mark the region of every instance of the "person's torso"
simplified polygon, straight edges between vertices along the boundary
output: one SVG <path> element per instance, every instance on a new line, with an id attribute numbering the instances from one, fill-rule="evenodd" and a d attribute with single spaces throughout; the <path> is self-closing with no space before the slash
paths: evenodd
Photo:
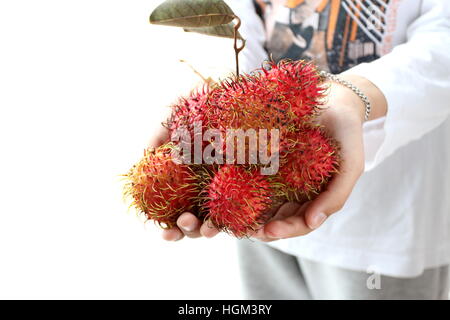
<path id="1" fill-rule="evenodd" d="M 260 7 L 266 25 L 267 37 L 266 47 L 273 60 L 278 61 L 284 58 L 313 60 L 320 68 L 335 73 L 340 73 L 362 62 L 370 62 L 391 51 L 394 46 L 406 41 L 406 31 L 408 26 L 420 13 L 421 0 L 276 0 L 255 0 L 256 5 Z"/>

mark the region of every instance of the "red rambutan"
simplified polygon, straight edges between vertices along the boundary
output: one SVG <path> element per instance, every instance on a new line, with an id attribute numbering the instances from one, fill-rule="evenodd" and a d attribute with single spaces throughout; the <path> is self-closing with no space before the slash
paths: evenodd
<path id="1" fill-rule="evenodd" d="M 281 60 L 278 64 L 272 63 L 269 64 L 269 70 L 262 69 L 265 74 L 267 89 L 276 91 L 282 98 L 290 104 L 293 112 L 299 120 L 312 115 L 318 110 L 318 106 L 320 106 L 325 95 L 326 90 L 323 85 L 323 80 L 316 67 L 311 63 L 301 60 L 296 61 L 286 60 Z"/>
<path id="2" fill-rule="evenodd" d="M 271 150 L 277 152 L 281 149 L 285 148 L 284 143 L 286 134 L 295 128 L 295 114 L 292 112 L 290 103 L 284 99 L 274 90 L 268 90 L 265 84 L 264 75 L 258 74 L 253 75 L 243 75 L 238 79 L 229 79 L 222 82 L 220 87 L 216 88 L 210 96 L 208 108 L 205 109 L 206 127 L 220 130 L 224 144 L 223 149 L 225 154 L 227 154 L 226 145 L 230 129 L 241 130 L 244 135 L 248 135 L 245 142 L 245 147 L 244 154 L 247 154 L 251 144 L 255 145 L 259 150 L 260 133 L 264 134 L 267 139 L 266 154 L 270 154 Z M 279 138 L 279 144 L 276 150 L 270 143 L 273 128 L 278 130 Z M 249 136 L 255 137 L 256 141 L 251 142 Z M 236 150 L 236 142 L 232 141 L 234 148 Z M 254 130 L 254 134 L 250 134 L 248 130 Z M 252 163 L 247 161 L 245 164 Z"/>
<path id="3" fill-rule="evenodd" d="M 305 197 L 308 198 L 321 191 L 333 174 L 337 172 L 338 164 L 337 143 L 326 134 L 321 126 L 303 125 L 299 130 L 292 134 L 289 138 L 292 144 L 292 148 L 284 157 L 277 175 L 277 180 L 281 182 L 282 188 L 282 193 L 290 200 L 302 201 Z"/>
<path id="4" fill-rule="evenodd" d="M 257 230 L 270 219 L 269 211 L 274 204 L 272 187 L 266 176 L 261 175 L 258 170 L 247 168 L 243 166 L 229 165 L 221 166 L 206 188 L 206 200 L 204 205 L 209 212 L 206 216 L 217 229 L 233 234 L 235 237 L 244 237 Z"/>
<path id="5" fill-rule="evenodd" d="M 195 122 L 200 122 L 205 123 L 205 112 L 211 90 L 209 86 L 205 85 L 202 89 L 192 91 L 190 95 L 186 98 L 180 98 L 179 101 L 171 106 L 172 110 L 171 116 L 167 122 L 166 125 L 169 130 L 171 135 L 175 130 L 182 128 L 186 128 L 190 132 L 193 138 L 193 131 Z"/>

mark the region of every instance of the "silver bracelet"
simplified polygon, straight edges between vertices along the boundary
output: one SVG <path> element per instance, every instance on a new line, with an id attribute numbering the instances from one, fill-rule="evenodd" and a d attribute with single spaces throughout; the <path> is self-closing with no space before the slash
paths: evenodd
<path id="1" fill-rule="evenodd" d="M 325 71 L 321 71 L 320 74 L 323 77 L 340 84 L 348 88 L 354 92 L 358 97 L 360 97 L 363 102 L 365 106 L 365 121 L 368 121 L 372 109 L 370 101 L 368 97 L 357 87 L 351 83 L 337 76 Z"/>

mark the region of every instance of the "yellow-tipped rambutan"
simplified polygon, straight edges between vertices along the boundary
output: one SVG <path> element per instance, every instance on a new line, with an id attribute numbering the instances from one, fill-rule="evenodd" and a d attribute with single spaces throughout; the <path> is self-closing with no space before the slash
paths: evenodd
<path id="1" fill-rule="evenodd" d="M 187 165 L 175 163 L 172 158 L 171 154 L 174 147 L 172 144 L 167 144 L 155 149 L 147 149 L 144 153 L 144 157 L 126 174 L 127 182 L 125 189 L 125 195 L 129 196 L 132 201 L 132 205 L 145 215 L 149 220 L 153 220 L 159 224 L 162 228 L 170 228 L 174 226 L 178 217 L 184 212 L 191 211 L 194 206 L 195 199 L 198 195 L 199 191 L 196 182 L 196 176 L 192 169 Z"/>

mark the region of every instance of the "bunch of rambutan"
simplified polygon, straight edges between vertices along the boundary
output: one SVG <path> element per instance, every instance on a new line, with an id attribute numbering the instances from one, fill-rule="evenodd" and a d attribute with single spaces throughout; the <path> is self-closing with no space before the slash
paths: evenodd
<path id="1" fill-rule="evenodd" d="M 148 218 L 157 222 L 164 228 L 174 227 L 178 216 L 184 212 L 192 212 L 204 220 L 209 220 L 214 227 L 238 237 L 246 237 L 259 229 L 272 218 L 274 208 L 287 201 L 301 202 L 312 198 L 322 190 L 338 168 L 338 148 L 336 143 L 315 120 L 321 109 L 326 91 L 322 78 L 314 65 L 303 61 L 285 61 L 271 63 L 251 74 L 225 80 L 193 92 L 189 97 L 182 98 L 172 106 L 172 115 L 165 124 L 172 137 L 185 137 L 182 143 L 170 142 L 156 149 L 148 149 L 139 163 L 134 166 L 127 175 L 126 194 L 130 196 L 134 206 Z M 239 141 L 236 132 L 252 133 Z M 190 151 L 180 157 L 181 149 Z"/>

